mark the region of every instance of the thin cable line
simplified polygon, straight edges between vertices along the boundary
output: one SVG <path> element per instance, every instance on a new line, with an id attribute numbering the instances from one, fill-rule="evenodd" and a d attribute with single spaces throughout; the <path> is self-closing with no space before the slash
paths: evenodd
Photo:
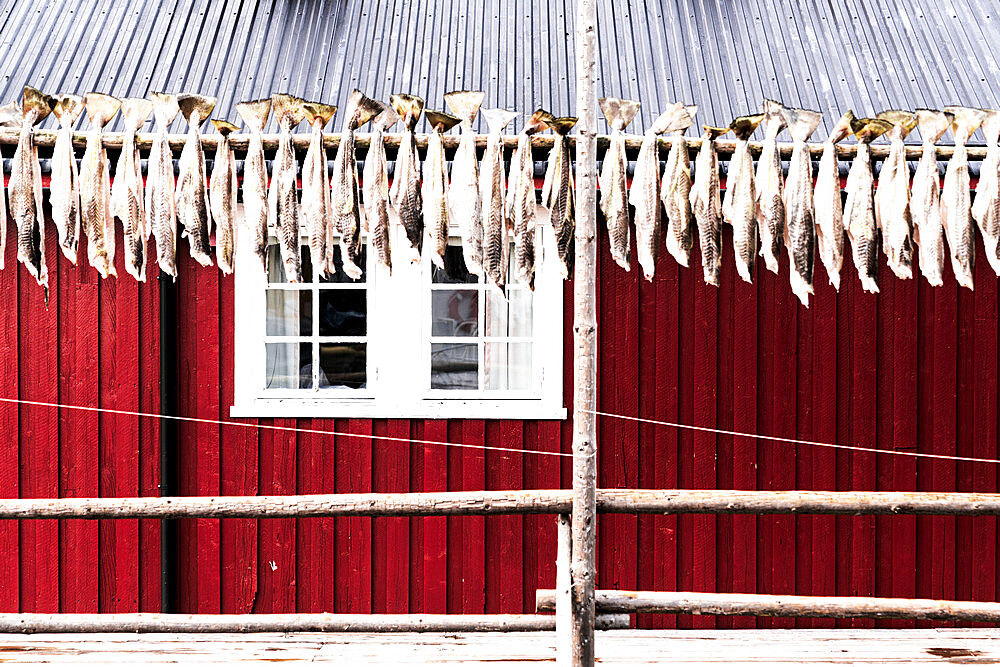
<path id="1" fill-rule="evenodd" d="M 281 426 L 266 424 L 257 424 L 223 420 L 159 414 L 99 407 L 64 404 L 0 397 L 0 402 L 61 409 L 75 410 L 159 419 L 168 419 L 178 421 L 216 425 L 232 426 L 290 432 L 375 440 L 382 440 L 407 443 L 483 450 L 549 456 L 572 457 L 571 453 L 534 450 L 508 447 L 416 439 L 383 435 L 365 434 Z"/>
<path id="2" fill-rule="evenodd" d="M 760 439 L 786 443 L 839 449 L 884 455 L 893 455 L 935 459 L 968 462 L 1000 464 L 1000 460 L 983 458 L 945 455 L 912 451 L 890 450 L 879 449 L 854 445 L 847 445 L 765 435 L 705 427 L 624 415 L 599 411 L 581 410 L 595 415 L 644 423 L 667 426 L 682 429 L 726 435 Z"/>

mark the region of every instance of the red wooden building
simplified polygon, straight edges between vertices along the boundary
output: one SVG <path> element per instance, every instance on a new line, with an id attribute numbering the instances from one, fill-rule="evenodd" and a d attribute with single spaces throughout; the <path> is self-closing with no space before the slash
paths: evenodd
<path id="1" fill-rule="evenodd" d="M 0 497 L 158 495 L 163 442 L 173 490 L 183 496 L 549 488 L 569 485 L 569 449 L 571 423 L 559 418 L 571 395 L 571 283 L 546 282 L 534 296 L 531 333 L 516 332 L 514 306 L 495 323 L 485 290 L 426 269 L 413 269 L 423 317 L 430 308 L 430 330 L 383 306 L 369 306 L 362 333 L 329 319 L 352 290 L 384 290 L 381 276 L 361 287 L 320 283 L 270 299 L 276 289 L 195 265 L 182 241 L 177 285 L 139 284 L 126 276 L 102 281 L 84 260 L 76 267 L 50 251 L 50 300 L 17 262 L 10 231 L 0 289 Z M 885 450 L 883 454 L 701 432 L 604 416 L 598 421 L 600 487 L 997 491 L 997 465 L 896 455 L 915 452 L 994 459 L 998 456 L 998 281 L 985 260 L 976 263 L 975 292 L 958 288 L 949 271 L 941 288 L 894 279 L 883 263 L 880 295 L 863 294 L 849 259 L 839 295 L 818 269 L 814 305 L 802 309 L 788 287 L 787 263 L 776 277 L 759 267 L 753 287 L 736 277 L 727 233 L 720 288 L 703 284 L 697 258 L 684 270 L 664 253 L 652 283 L 613 265 L 603 233 L 599 253 L 599 410 L 617 415 Z M 219 94 L 217 114 L 235 121 L 234 102 L 282 91 L 341 104 L 355 85 L 378 97 L 413 91 L 441 109 L 443 91 L 482 87 L 489 105 L 572 113 L 571 2 L 490 8 L 431 0 L 368 8 L 362 2 L 180 3 L 172 10 L 64 1 L 58 11 L 36 13 L 27 2 L 2 4 L 0 59 L 8 64 L 4 102 L 28 82 L 50 92 L 98 90 L 127 97 L 165 89 Z M 549 516 L 509 517 L 181 521 L 165 527 L 153 520 L 0 522 L 0 611 L 174 611 L 195 612 L 512 612 L 533 610 L 535 589 L 554 586 L 555 520 Z M 701 105 L 699 122 L 720 123 L 757 106 L 764 96 L 825 111 L 827 128 L 847 106 L 864 113 L 887 107 L 1000 104 L 985 61 L 966 57 L 976 42 L 997 38 L 995 21 L 979 21 L 978 7 L 959 7 L 955 16 L 923 1 L 920 20 L 901 21 L 880 1 L 854 11 L 887 13 L 874 34 L 852 27 L 850 11 L 840 8 L 704 7 L 699 3 L 608 3 L 601 3 L 602 90 L 643 101 L 639 133 L 661 105 L 678 98 Z M 997 600 L 998 534 L 994 517 L 604 516 L 599 527 L 599 587 Z M 919 55 L 883 81 L 847 65 L 846 52 L 863 52 L 878 63 L 902 44 Z M 474 324 L 469 344 L 461 327 L 439 332 L 435 293 L 467 291 L 479 314 L 444 314 L 440 321 Z M 412 395 L 394 396 L 395 414 L 378 395 L 379 380 L 401 368 L 413 377 Z M 648 625 L 780 625 L 791 620 L 642 618 Z M 43 404 L 179 415 L 204 420 L 180 422 Z M 378 355 L 394 343 L 416 346 L 416 360 Z M 339 363 L 333 349 L 367 356 L 360 369 Z M 296 392 L 337 386 L 332 403 Z M 534 345 L 520 372 L 492 370 L 517 366 L 519 345 Z M 513 451 L 441 446 L 436 441 L 499 446 Z M 351 402 L 358 388 L 368 391 L 371 406 Z M 412 294 L 400 289 L 386 296 L 399 306 Z M 276 393 L 261 394 L 259 368 Z M 55 228 L 47 227 L 48 248 L 57 249 Z"/>

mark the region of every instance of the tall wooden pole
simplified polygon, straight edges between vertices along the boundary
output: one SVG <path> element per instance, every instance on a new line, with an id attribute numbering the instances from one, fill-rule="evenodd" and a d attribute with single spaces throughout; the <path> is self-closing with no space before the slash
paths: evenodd
<path id="1" fill-rule="evenodd" d="M 574 313 L 574 407 L 572 541 L 572 665 L 584 667 L 592 667 L 594 663 L 596 502 L 596 403 L 596 261 L 597 101 L 595 77 L 596 73 L 596 8 L 594 0 L 577 0 L 576 37 L 577 100 L 576 187 L 577 202 L 575 240 Z"/>

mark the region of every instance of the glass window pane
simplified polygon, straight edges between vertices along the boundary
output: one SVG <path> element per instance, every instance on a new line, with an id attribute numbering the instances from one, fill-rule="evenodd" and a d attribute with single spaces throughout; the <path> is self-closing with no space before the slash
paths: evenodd
<path id="1" fill-rule="evenodd" d="M 266 293 L 266 335 L 273 336 L 312 336 L 312 292 L 308 290 L 291 290 L 269 289 Z"/>
<path id="2" fill-rule="evenodd" d="M 367 289 L 320 289 L 319 294 L 319 336 L 366 336 L 367 302 Z"/>
<path id="3" fill-rule="evenodd" d="M 462 247 L 458 244 L 450 244 L 446 246 L 444 268 L 439 268 L 435 264 L 432 268 L 432 282 L 442 284 L 454 284 L 458 283 L 475 284 L 479 281 L 477 276 L 469 273 L 465 265 Z"/>
<path id="4" fill-rule="evenodd" d="M 462 343 L 436 343 L 431 345 L 431 389 L 461 389 L 474 390 L 478 389 L 478 345 Z"/>
<path id="5" fill-rule="evenodd" d="M 491 343 L 487 342 L 484 351 L 484 362 L 485 390 L 530 390 L 532 385 L 532 343 Z"/>
<path id="6" fill-rule="evenodd" d="M 486 315 L 486 336 L 496 337 L 515 336 L 532 336 L 532 292 L 526 289 L 510 288 L 506 299 L 492 290 L 487 290 Z"/>
<path id="7" fill-rule="evenodd" d="M 366 387 L 366 343 L 319 343 L 320 364 L 319 383 L 319 388 L 345 388 L 358 389 Z"/>
<path id="8" fill-rule="evenodd" d="M 311 343 L 266 343 L 265 389 L 307 389 L 312 387 Z"/>
<path id="9" fill-rule="evenodd" d="M 284 264 L 281 258 L 280 249 L 277 241 L 273 239 L 269 243 L 267 253 L 267 266 L 268 280 L 269 284 L 276 284 L 287 283 L 287 280 L 284 268 Z M 300 250 L 302 282 L 311 282 L 312 278 L 311 260 L 309 253 L 308 246 L 302 246 Z"/>
<path id="10" fill-rule="evenodd" d="M 320 277 L 320 283 L 361 283 L 366 281 L 366 262 L 367 258 L 366 245 L 362 244 L 359 258 L 357 262 L 358 267 L 362 270 L 362 276 L 356 280 L 351 279 L 343 271 L 342 255 L 339 243 L 335 242 L 333 250 L 335 273 L 328 277 Z"/>
<path id="11" fill-rule="evenodd" d="M 479 290 L 454 290 L 447 289 L 431 291 L 432 311 L 432 336 L 478 336 L 479 298 Z"/>

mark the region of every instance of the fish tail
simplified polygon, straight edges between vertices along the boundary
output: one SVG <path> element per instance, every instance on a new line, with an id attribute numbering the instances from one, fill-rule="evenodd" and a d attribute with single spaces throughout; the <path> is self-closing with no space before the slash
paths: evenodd
<path id="1" fill-rule="evenodd" d="M 349 125 L 350 129 L 354 130 L 368 122 L 382 111 L 382 106 L 378 101 L 368 97 L 361 90 L 355 89 L 352 92 L 347 105 L 347 117 L 345 122 Z"/>
<path id="2" fill-rule="evenodd" d="M 910 111 L 900 110 L 887 110 L 877 114 L 876 118 L 887 121 L 893 125 L 889 133 L 890 138 L 905 138 L 917 125 L 917 119 L 914 113 Z"/>
<path id="3" fill-rule="evenodd" d="M 957 143 L 965 143 L 972 134 L 978 129 L 985 119 L 987 113 L 982 110 L 974 108 L 957 106 L 950 106 L 943 109 L 947 112 L 953 115 L 951 127 Z"/>
<path id="4" fill-rule="evenodd" d="M 851 123 L 852 131 L 860 143 L 868 144 L 883 134 L 892 129 L 893 124 L 887 120 L 875 118 L 854 118 Z"/>
<path id="5" fill-rule="evenodd" d="M 424 114 L 428 122 L 435 131 L 440 132 L 447 132 L 460 122 L 460 118 L 439 111 L 425 110 Z"/>
<path id="6" fill-rule="evenodd" d="M 983 110 L 985 113 L 985 117 L 982 123 L 982 130 L 987 142 L 987 146 L 995 146 L 1000 140 L 1000 110 L 989 109 Z"/>
<path id="7" fill-rule="evenodd" d="M 286 94 L 278 93 L 271 96 L 272 104 L 272 109 L 279 124 L 282 127 L 288 126 L 293 128 L 302 122 L 305 115 L 305 107 L 306 101 L 301 98 Z"/>
<path id="8" fill-rule="evenodd" d="M 703 129 L 706 137 L 710 140 L 713 140 L 721 136 L 730 131 L 729 127 L 724 128 L 711 126 L 707 125 L 703 125 Z"/>
<path id="9" fill-rule="evenodd" d="M 567 135 L 577 122 L 579 120 L 575 117 L 557 117 L 552 120 L 550 126 L 557 135 Z"/>
<path id="10" fill-rule="evenodd" d="M 397 94 L 390 97 L 390 103 L 397 114 L 403 121 L 405 127 L 412 131 L 419 120 L 424 108 L 424 101 L 422 98 L 405 94 Z"/>
<path id="11" fill-rule="evenodd" d="M 262 99 L 258 100 L 241 102 L 236 104 L 236 110 L 238 114 L 249 128 L 255 132 L 262 132 L 267 122 L 271 109 L 272 99 Z"/>
<path id="12" fill-rule="evenodd" d="M 62 94 L 55 97 L 55 104 L 52 111 L 58 120 L 61 127 L 71 128 L 84 110 L 84 100 L 81 96 L 68 94 Z"/>
<path id="13" fill-rule="evenodd" d="M 606 97 L 598 100 L 601 109 L 609 125 L 614 129 L 623 130 L 631 123 L 638 111 L 640 106 L 640 102 L 618 98 Z"/>
<path id="14" fill-rule="evenodd" d="M 381 102 L 377 102 L 380 106 L 381 110 L 373 120 L 374 127 L 383 131 L 387 130 L 394 125 L 400 120 L 399 116 L 392 107 Z"/>
<path id="15" fill-rule="evenodd" d="M 176 116 L 179 112 L 179 108 L 176 95 L 172 94 L 153 92 L 150 96 L 153 103 L 153 114 L 159 129 L 167 129 Z"/>
<path id="16" fill-rule="evenodd" d="M 649 131 L 655 134 L 662 134 L 666 132 L 683 130 L 689 127 L 693 124 L 693 116 L 681 102 L 673 104 L 654 121 Z"/>
<path id="17" fill-rule="evenodd" d="M 915 113 L 922 140 L 928 143 L 936 143 L 941 136 L 945 133 L 950 126 L 953 119 L 952 114 L 936 110 L 926 109 L 917 109 Z"/>
<path id="18" fill-rule="evenodd" d="M 775 125 L 780 129 L 786 126 L 785 107 L 779 102 L 769 99 L 765 99 L 763 103 L 764 121 L 767 126 Z"/>
<path id="19" fill-rule="evenodd" d="M 126 131 L 131 132 L 136 132 L 148 119 L 153 109 L 153 102 L 144 98 L 127 98 L 122 100 L 121 109 L 125 124 Z"/>
<path id="20" fill-rule="evenodd" d="M 240 128 L 236 125 L 227 121 L 218 119 L 212 119 L 211 121 L 213 125 L 219 133 L 224 136 L 227 136 L 233 132 L 237 131 Z"/>
<path id="21" fill-rule="evenodd" d="M 85 102 L 88 119 L 96 128 L 101 129 L 117 114 L 121 106 L 121 102 L 119 99 L 109 95 L 98 93 L 87 93 L 85 96 Z"/>
<path id="22" fill-rule="evenodd" d="M 749 138 L 764 119 L 764 114 L 757 114 L 738 117 L 731 122 L 729 127 L 733 132 L 737 139 L 745 141 Z"/>
<path id="23" fill-rule="evenodd" d="M 22 108 L 22 115 L 24 119 L 32 119 L 33 124 L 36 124 L 45 118 L 50 113 L 55 102 L 55 99 L 34 88 L 26 85 L 23 89 Z"/>
<path id="24" fill-rule="evenodd" d="M 337 110 L 337 106 L 314 102 L 304 102 L 303 105 L 305 120 L 310 126 L 314 126 L 318 123 L 320 128 L 325 127 L 333 117 Z"/>
<path id="25" fill-rule="evenodd" d="M 852 123 L 855 118 L 852 111 L 848 109 L 837 122 L 831 132 L 828 139 L 828 143 L 837 143 L 841 141 L 851 134 Z"/>
<path id="26" fill-rule="evenodd" d="M 197 94 L 181 94 L 177 96 L 177 100 L 182 116 L 190 124 L 197 113 L 198 124 L 200 124 L 209 118 L 216 105 L 216 98 Z"/>
<path id="27" fill-rule="evenodd" d="M 532 114 L 526 123 L 523 132 L 530 135 L 547 129 L 555 118 L 554 115 L 543 109 L 536 109 Z"/>
<path id="28" fill-rule="evenodd" d="M 459 117 L 466 125 L 471 125 L 478 113 L 486 94 L 482 91 L 454 91 L 444 94 L 445 103 L 454 115 Z"/>
<path id="29" fill-rule="evenodd" d="M 804 142 L 808 140 L 822 121 L 822 113 L 805 109 L 796 109 L 782 108 L 781 111 L 785 124 L 788 126 L 788 130 L 794 141 Z"/>
<path id="30" fill-rule="evenodd" d="M 519 114 L 515 112 L 502 109 L 482 109 L 481 113 L 487 124 L 488 130 L 491 134 L 498 134 Z"/>

